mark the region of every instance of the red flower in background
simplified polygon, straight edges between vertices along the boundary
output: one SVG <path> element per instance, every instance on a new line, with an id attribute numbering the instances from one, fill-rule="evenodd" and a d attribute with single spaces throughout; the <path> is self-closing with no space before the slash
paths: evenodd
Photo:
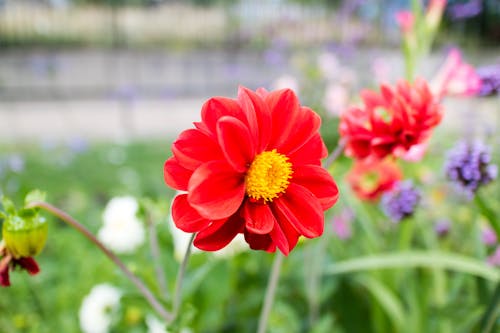
<path id="1" fill-rule="evenodd" d="M 401 81 L 394 87 L 382 85 L 379 93 L 366 90 L 361 93 L 364 104 L 360 107 L 352 107 L 342 115 L 340 125 L 340 134 L 346 141 L 346 154 L 359 159 L 370 157 L 381 159 L 389 155 L 401 156 L 410 150 L 414 146 L 426 142 L 430 135 L 433 128 L 442 120 L 442 109 L 424 81 L 419 79 L 412 85 L 405 81 Z"/>
<path id="2" fill-rule="evenodd" d="M 375 200 L 379 198 L 381 194 L 391 189 L 398 181 L 402 179 L 402 174 L 396 163 L 390 159 L 386 159 L 382 160 L 372 160 L 356 161 L 354 166 L 347 175 L 347 180 L 353 190 L 358 197 L 364 200 Z"/>
<path id="3" fill-rule="evenodd" d="M 250 248 L 273 252 L 277 248 L 286 255 L 293 249 L 301 235 L 309 238 L 318 237 L 323 233 L 324 223 L 323 211 L 333 206 L 338 197 L 338 189 L 332 177 L 321 165 L 321 159 L 327 156 L 326 148 L 319 133 L 320 117 L 309 108 L 301 106 L 295 94 L 289 89 L 269 92 L 261 88 L 255 92 L 241 86 L 236 100 L 222 97 L 211 98 L 203 106 L 201 113 L 202 121 L 194 124 L 196 128 L 183 131 L 172 146 L 173 156 L 166 161 L 164 167 L 165 182 L 175 189 L 188 192 L 174 198 L 172 209 L 173 220 L 179 229 L 196 234 L 194 245 L 202 250 L 213 251 L 223 248 L 239 233 L 243 233 Z"/>

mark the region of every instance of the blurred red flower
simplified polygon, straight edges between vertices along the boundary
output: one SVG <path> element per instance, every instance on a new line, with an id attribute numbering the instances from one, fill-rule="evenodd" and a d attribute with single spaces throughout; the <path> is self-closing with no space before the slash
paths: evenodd
<path id="1" fill-rule="evenodd" d="M 0 263 L 0 286 L 5 287 L 10 286 L 10 280 L 9 271 L 14 269 L 18 267 L 27 271 L 31 275 L 35 275 L 39 273 L 40 269 L 37 263 L 33 257 L 29 257 L 13 258 L 9 253 L 3 253 L 3 257 Z"/>
<path id="2" fill-rule="evenodd" d="M 354 192 L 360 199 L 373 201 L 378 199 L 380 195 L 389 190 L 400 180 L 402 179 L 402 173 L 396 163 L 392 159 L 376 160 L 368 159 L 370 160 L 356 161 L 353 167 L 347 175 L 347 180 Z"/>
<path id="3" fill-rule="evenodd" d="M 425 142 L 429 137 L 432 130 L 442 120 L 442 108 L 431 92 L 426 82 L 420 79 L 411 84 L 405 81 L 401 81 L 394 87 L 381 84 L 380 93 L 367 90 L 362 92 L 363 105 L 358 107 L 351 107 L 342 115 L 340 125 L 340 134 L 346 142 L 346 155 L 361 159 L 369 157 L 381 159 L 389 155 L 402 156 L 414 146 Z"/>
<path id="4" fill-rule="evenodd" d="M 184 130 L 172 146 L 173 156 L 166 161 L 164 167 L 165 182 L 175 189 L 188 192 L 175 197 L 172 209 L 173 220 L 179 229 L 196 234 L 194 245 L 202 250 L 213 251 L 223 248 L 239 233 L 243 233 L 250 248 L 274 252 L 276 248 L 286 255 L 293 249 L 301 235 L 310 238 L 318 237 L 323 233 L 324 223 L 323 211 L 334 205 L 338 197 L 338 188 L 332 177 L 321 165 L 320 160 L 328 155 L 319 131 L 321 119 L 314 111 L 301 105 L 294 92 L 288 89 L 269 92 L 262 88 L 254 92 L 241 86 L 236 99 L 217 97 L 211 98 L 203 106 L 201 113 L 202 121 L 195 123 L 195 129 Z"/>

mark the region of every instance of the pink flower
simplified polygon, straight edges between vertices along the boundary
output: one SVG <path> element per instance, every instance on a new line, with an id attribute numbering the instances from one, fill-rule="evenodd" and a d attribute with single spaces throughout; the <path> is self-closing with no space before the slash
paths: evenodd
<path id="1" fill-rule="evenodd" d="M 493 229 L 489 227 L 486 227 L 481 231 L 481 235 L 482 241 L 485 245 L 492 246 L 496 244 L 497 242 L 497 238 L 495 233 Z"/>
<path id="2" fill-rule="evenodd" d="M 481 89 L 481 80 L 473 67 L 463 61 L 460 51 L 456 49 L 452 49 L 449 53 L 445 61 L 437 73 L 432 80 L 430 84 L 432 92 L 439 98 L 441 98 L 446 95 L 467 96 L 475 95 Z"/>
<path id="3" fill-rule="evenodd" d="M 428 146 L 428 141 L 425 141 L 421 143 L 413 146 L 407 151 L 402 153 L 400 157 L 404 160 L 410 162 L 417 162 L 421 161 L 425 154 L 427 150 Z"/>
<path id="4" fill-rule="evenodd" d="M 407 10 L 403 10 L 396 13 L 396 20 L 404 35 L 410 34 L 413 29 L 415 21 L 415 18 L 412 12 Z"/>
<path id="5" fill-rule="evenodd" d="M 351 224 L 354 216 L 352 211 L 348 209 L 344 209 L 341 213 L 333 218 L 332 226 L 334 234 L 340 239 L 343 240 L 349 239 L 352 235 L 352 231 Z"/>

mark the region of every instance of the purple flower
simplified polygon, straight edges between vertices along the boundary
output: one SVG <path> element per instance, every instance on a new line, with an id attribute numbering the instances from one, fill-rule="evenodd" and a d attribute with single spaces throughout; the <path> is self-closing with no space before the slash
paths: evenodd
<path id="1" fill-rule="evenodd" d="M 463 3 L 461 3 L 450 5 L 448 12 L 451 18 L 455 20 L 464 19 L 470 18 L 478 15 L 482 12 L 483 8 L 482 4 L 482 0 L 474 0 Z"/>
<path id="2" fill-rule="evenodd" d="M 479 96 L 489 96 L 493 95 L 500 94 L 500 63 L 495 65 L 489 65 L 477 68 L 476 72 L 479 77 L 481 81 L 481 87 L 478 93 Z"/>
<path id="3" fill-rule="evenodd" d="M 449 232 L 451 224 L 449 220 L 445 219 L 440 219 L 442 220 L 438 220 L 435 224 L 434 229 L 436 233 L 439 237 L 445 237 Z"/>
<path id="4" fill-rule="evenodd" d="M 413 215 L 416 207 L 419 203 L 421 198 L 420 192 L 416 189 L 411 181 L 404 181 L 396 184 L 394 188 L 390 192 L 386 192 L 382 197 L 381 202 L 381 207 L 385 214 L 395 222 L 399 222 L 404 219 Z"/>
<path id="5" fill-rule="evenodd" d="M 497 177 L 497 166 L 491 163 L 491 156 L 489 147 L 478 141 L 470 142 L 461 141 L 447 153 L 447 160 L 445 166 L 445 172 L 448 179 L 453 182 L 458 189 L 465 194 L 468 199 L 472 199 L 475 193 L 481 186 L 489 183 Z"/>

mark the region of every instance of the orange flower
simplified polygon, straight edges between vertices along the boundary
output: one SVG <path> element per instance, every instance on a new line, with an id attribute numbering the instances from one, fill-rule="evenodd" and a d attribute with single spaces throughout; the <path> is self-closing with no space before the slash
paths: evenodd
<path id="1" fill-rule="evenodd" d="M 364 103 L 361 107 L 351 107 L 342 115 L 340 125 L 340 134 L 346 142 L 346 155 L 360 159 L 370 157 L 378 159 L 382 159 L 389 155 L 402 156 L 414 146 L 424 143 L 430 136 L 432 130 L 442 119 L 442 109 L 428 87 L 427 83 L 423 80 L 418 80 L 412 85 L 405 81 L 401 81 L 394 87 L 382 85 L 379 93 L 372 91 L 363 91 L 361 95 Z"/>
<path id="2" fill-rule="evenodd" d="M 236 100 L 222 97 L 214 97 L 205 103 L 201 112 L 202 121 L 194 124 L 196 128 L 183 131 L 172 146 L 173 156 L 165 162 L 164 177 L 167 184 L 175 189 L 188 192 L 175 198 L 172 207 L 172 217 L 177 227 L 185 232 L 196 233 L 194 245 L 202 250 L 213 251 L 223 248 L 239 233 L 243 233 L 251 248 L 273 252 L 277 248 L 286 255 L 294 248 L 300 235 L 310 238 L 321 236 L 324 226 L 324 211 L 334 205 L 338 197 L 338 188 L 330 175 L 321 165 L 321 160 L 328 154 L 319 133 L 320 117 L 309 108 L 301 106 L 294 92 L 288 89 L 269 92 L 260 88 L 256 93 L 241 86 Z"/>
<path id="3" fill-rule="evenodd" d="M 381 194 L 391 189 L 403 176 L 397 165 L 390 159 L 383 160 L 373 160 L 357 161 L 347 176 L 347 180 L 355 193 L 360 199 L 367 200 L 377 200 Z"/>

